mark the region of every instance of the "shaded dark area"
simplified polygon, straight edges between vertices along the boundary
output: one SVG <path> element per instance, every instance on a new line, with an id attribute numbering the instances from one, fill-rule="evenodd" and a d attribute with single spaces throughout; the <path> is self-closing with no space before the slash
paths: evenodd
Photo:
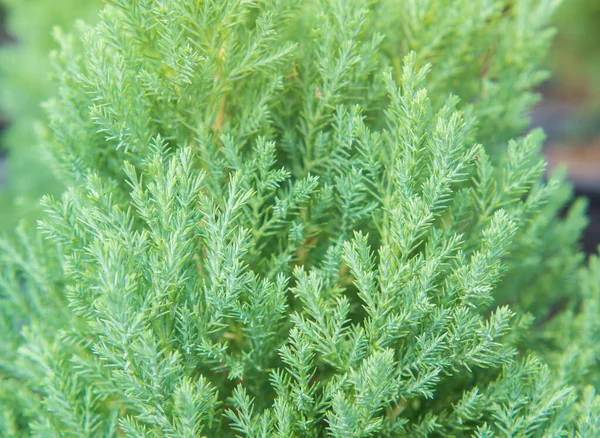
<path id="1" fill-rule="evenodd" d="M 6 155 L 4 151 L 5 150 L 0 149 L 0 185 L 2 185 L 6 183 L 7 174 L 6 169 Z M 1 138 L 3 127 L 3 125 L 0 125 L 0 138 Z"/>
<path id="2" fill-rule="evenodd" d="M 0 43 L 3 43 L 8 41 L 12 41 L 11 37 L 8 33 L 6 29 L 5 22 L 6 24 L 6 14 L 2 6 L 0 4 Z"/>
<path id="3" fill-rule="evenodd" d="M 3 119 L 1 112 L 0 114 L 0 185 L 5 184 L 6 180 L 5 162 L 5 153 L 1 141 L 3 132 L 6 128 L 6 123 Z M 5 30 L 5 14 L 2 8 L 0 6 L 0 45 L 5 44 L 9 39 L 8 35 Z"/>
<path id="4" fill-rule="evenodd" d="M 588 254 L 597 252 L 598 245 L 600 245 L 600 192 L 597 188 L 593 191 L 578 189 L 577 192 L 577 196 L 583 196 L 589 199 L 588 216 L 589 216 L 590 224 L 586 230 L 583 237 L 583 243 L 584 249 Z"/>
<path id="5" fill-rule="evenodd" d="M 600 114 L 590 103 L 594 98 L 577 84 L 550 79 L 540 89 L 543 99 L 532 111 L 532 126 L 543 128 L 547 137 L 544 153 L 550 171 L 558 166 L 566 166 L 569 180 L 574 184 L 576 197 L 587 197 L 589 224 L 582 237 L 582 247 L 587 254 L 596 253 L 600 240 Z"/>
<path id="6" fill-rule="evenodd" d="M 545 157 L 548 162 L 548 169 L 551 170 L 558 166 L 566 166 L 569 180 L 573 183 L 576 197 L 585 197 L 588 201 L 588 212 L 589 224 L 582 237 L 582 244 L 584 251 L 588 254 L 596 253 L 600 240 L 600 134 L 600 120 L 590 117 L 586 120 L 573 121 L 568 118 L 574 109 L 566 103 L 554 102 L 547 104 L 543 102 L 533 112 L 533 126 L 538 126 L 543 128 L 548 137 L 544 151 Z M 585 134 L 581 134 L 574 140 L 569 133 L 577 122 L 584 123 L 587 129 Z"/>
<path id="7" fill-rule="evenodd" d="M 6 152 L 3 146 L 2 141 L 3 133 L 6 128 L 8 124 L 4 116 L 0 110 L 0 185 L 5 184 L 7 176 L 6 167 Z M 13 43 L 14 39 L 9 35 L 6 29 L 6 14 L 2 6 L 0 4 L 0 46 L 3 45 Z"/>

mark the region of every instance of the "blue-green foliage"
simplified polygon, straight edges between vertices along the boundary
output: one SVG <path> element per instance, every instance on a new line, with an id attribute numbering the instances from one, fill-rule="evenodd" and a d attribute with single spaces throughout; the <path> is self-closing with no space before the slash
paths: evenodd
<path id="1" fill-rule="evenodd" d="M 555 1 L 447 1 L 114 0 L 103 10 L 99 25 L 85 31 L 82 46 L 66 35 L 56 59 L 62 67 L 57 96 L 47 104 L 51 133 L 49 145 L 69 185 L 60 197 L 45 197 L 46 214 L 37 233 L 23 232 L 19 243 L 2 242 L 1 375 L 2 428 L 6 435 L 81 436 L 225 437 L 508 436 L 598 436 L 597 347 L 600 266 L 595 258 L 584 268 L 576 243 L 584 221 L 579 202 L 562 221 L 556 215 L 571 199 L 559 175 L 543 183 L 539 131 L 522 136 L 526 112 L 536 96 L 529 90 L 545 76 L 537 67 L 551 34 L 546 27 Z"/>

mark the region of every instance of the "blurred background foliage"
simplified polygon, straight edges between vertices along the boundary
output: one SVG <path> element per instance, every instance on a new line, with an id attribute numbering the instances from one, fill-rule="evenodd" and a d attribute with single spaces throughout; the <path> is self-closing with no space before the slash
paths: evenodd
<path id="1" fill-rule="evenodd" d="M 588 211 L 590 224 L 584 237 L 584 246 L 587 252 L 594 252 L 600 241 L 600 0 L 564 0 L 555 18 L 557 32 L 547 65 L 552 74 L 551 78 L 540 88 L 543 98 L 533 112 L 534 125 L 543 127 L 548 136 L 544 151 L 550 170 L 558 166 L 566 166 L 569 178 L 574 184 L 578 195 L 587 197 L 590 201 Z"/>
<path id="2" fill-rule="evenodd" d="M 538 117 L 549 133 L 553 142 L 559 141 L 574 144 L 596 140 L 600 129 L 600 0 L 564 0 L 555 18 L 555 25 L 558 31 L 548 61 L 548 67 L 553 76 L 542 88 L 545 99 L 537 109 Z"/>
<path id="3" fill-rule="evenodd" d="M 549 67 L 553 71 L 554 79 L 549 83 L 555 86 L 562 97 L 571 99 L 578 103 L 583 104 L 583 109 L 598 117 L 600 113 L 600 0 L 565 0 L 554 20 L 558 31 L 549 62 Z"/>
<path id="4" fill-rule="evenodd" d="M 101 0 L 0 0 L 3 28 L 0 34 L 0 119 L 4 128 L 0 138 L 0 154 L 3 161 L 0 171 L 0 232 L 12 229 L 20 219 L 34 219 L 39 211 L 39 198 L 46 193 L 56 193 L 60 188 L 60 183 L 56 181 L 51 170 L 50 159 L 39 145 L 44 116 L 41 103 L 52 94 L 50 51 L 56 48 L 57 44 L 52 36 L 54 27 L 58 26 L 70 31 L 79 17 L 89 22 L 95 19 Z"/>

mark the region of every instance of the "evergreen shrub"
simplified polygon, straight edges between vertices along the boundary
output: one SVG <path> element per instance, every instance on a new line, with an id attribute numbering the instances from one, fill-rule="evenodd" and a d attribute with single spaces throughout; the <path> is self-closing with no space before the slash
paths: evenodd
<path id="1" fill-rule="evenodd" d="M 48 144 L 68 188 L 59 197 L 44 197 L 45 214 L 36 230 L 23 229 L 18 239 L 1 241 L 0 322 L 0 428 L 6 436 L 89 437 L 344 437 L 592 437 L 600 435 L 598 384 L 600 266 L 597 257 L 585 264 L 577 242 L 585 222 L 583 202 L 571 202 L 571 191 L 558 174 L 544 181 L 540 131 L 525 134 L 528 110 L 538 97 L 531 90 L 547 76 L 539 67 L 553 33 L 547 25 L 558 2 L 545 0 L 111 0 L 81 39 L 64 34 L 58 54 L 57 94 L 47 105 L 50 133 Z"/>

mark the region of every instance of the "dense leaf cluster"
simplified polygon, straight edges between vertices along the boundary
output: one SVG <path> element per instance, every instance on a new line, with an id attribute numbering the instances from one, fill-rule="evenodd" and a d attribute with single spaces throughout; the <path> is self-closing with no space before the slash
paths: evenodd
<path id="1" fill-rule="evenodd" d="M 544 182 L 540 131 L 522 135 L 534 86 L 546 76 L 537 68 L 552 33 L 545 27 L 556 2 L 539 0 L 497 1 L 343 0 L 112 0 L 81 40 L 63 35 L 57 96 L 47 104 L 52 134 L 49 145 L 69 186 L 59 198 L 45 197 L 46 214 L 37 232 L 22 232 L 19 243 L 2 242 L 0 377 L 1 428 L 6 435 L 206 437 L 527 436 L 598 436 L 600 399 L 596 397 L 600 292 L 600 266 L 595 258 L 584 268 L 575 242 L 584 223 L 582 203 L 573 204 L 564 220 L 556 216 L 570 201 L 570 192 L 558 175 Z"/>

